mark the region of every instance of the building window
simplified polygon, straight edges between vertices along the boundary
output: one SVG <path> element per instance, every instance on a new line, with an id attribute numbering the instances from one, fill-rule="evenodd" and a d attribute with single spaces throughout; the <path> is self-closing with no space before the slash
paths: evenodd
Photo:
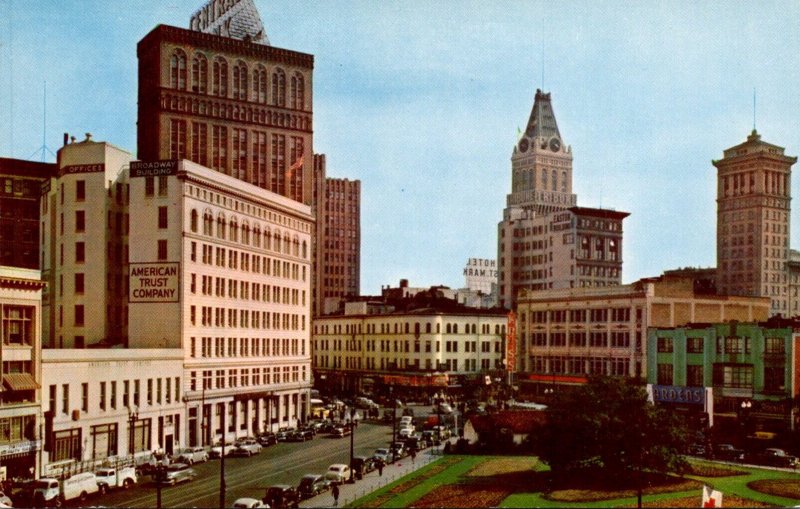
<path id="1" fill-rule="evenodd" d="M 733 388 L 747 388 L 752 389 L 753 385 L 753 365 L 736 365 L 714 364 L 714 378 L 713 382 L 715 387 Z"/>
<path id="2" fill-rule="evenodd" d="M 92 426 L 91 430 L 92 440 L 92 459 L 103 459 L 112 456 L 116 456 L 118 452 L 117 448 L 118 438 L 118 425 L 114 423 Z"/>
<path id="3" fill-rule="evenodd" d="M 87 413 L 89 408 L 89 390 L 88 383 L 81 383 L 81 410 L 85 413 Z"/>
<path id="4" fill-rule="evenodd" d="M 186 90 L 187 82 L 187 60 L 185 52 L 177 48 L 173 53 L 170 60 L 170 86 L 175 89 L 182 90 Z"/>
<path id="5" fill-rule="evenodd" d="M 208 133 L 207 124 L 199 122 L 192 122 L 192 136 L 191 159 L 193 161 L 204 166 L 208 166 Z"/>
<path id="6" fill-rule="evenodd" d="M 100 382 L 100 389 L 99 408 L 102 410 L 106 410 L 106 382 Z"/>
<path id="7" fill-rule="evenodd" d="M 76 201 L 81 202 L 85 201 L 86 197 L 86 188 L 84 180 L 77 180 L 76 183 Z"/>
<path id="8" fill-rule="evenodd" d="M 84 305 L 74 305 L 74 326 L 84 326 L 84 319 L 85 321 L 84 312 Z"/>
<path id="9" fill-rule="evenodd" d="M 690 387 L 700 387 L 704 386 L 704 366 L 700 365 L 687 365 L 687 376 L 686 385 Z"/>
<path id="10" fill-rule="evenodd" d="M 75 263 L 85 263 L 85 242 L 75 242 Z"/>
<path id="11" fill-rule="evenodd" d="M 703 353 L 704 349 L 704 338 L 700 337 L 690 337 L 686 339 L 686 353 Z"/>
<path id="12" fill-rule="evenodd" d="M 162 229 L 166 229 L 168 226 L 168 208 L 165 206 L 160 206 L 158 209 L 158 228 Z M 196 220 L 196 212 L 193 211 L 195 215 Z M 195 226 L 196 228 L 196 223 Z"/>
<path id="13" fill-rule="evenodd" d="M 85 226 L 86 228 L 85 219 L 85 211 L 81 210 L 75 210 L 75 231 L 78 233 L 85 232 Z"/>
<path id="14" fill-rule="evenodd" d="M 62 412 L 64 415 L 68 415 L 70 410 L 69 405 L 69 384 L 62 384 Z"/>
<path id="15" fill-rule="evenodd" d="M 145 195 L 146 197 L 150 197 L 154 196 L 154 177 L 150 176 L 146 177 L 145 178 Z"/>
<path id="16" fill-rule="evenodd" d="M 2 336 L 4 344 L 31 345 L 33 340 L 34 322 L 34 306 L 27 306 L 2 305 Z"/>
<path id="17" fill-rule="evenodd" d="M 158 192 L 159 196 L 167 196 L 168 192 L 168 176 L 163 175 L 158 177 Z"/>
<path id="18" fill-rule="evenodd" d="M 201 54 L 197 54 L 193 57 L 192 68 L 192 91 L 204 94 L 207 92 L 208 71 L 208 62 L 205 56 Z"/>
<path id="19" fill-rule="evenodd" d="M 82 449 L 81 436 L 81 428 L 75 428 L 73 429 L 53 432 L 53 456 L 52 461 L 73 460 L 80 461 Z"/>
<path id="20" fill-rule="evenodd" d="M 83 294 L 85 290 L 84 277 L 84 273 L 74 273 L 74 294 Z"/>
<path id="21" fill-rule="evenodd" d="M 665 338 L 661 337 L 657 339 L 657 353 L 673 353 L 673 338 Z"/>
<path id="22" fill-rule="evenodd" d="M 157 259 L 161 261 L 167 260 L 168 256 L 167 245 L 167 240 L 160 239 L 158 242 L 158 248 Z"/>
<path id="23" fill-rule="evenodd" d="M 174 160 L 178 160 L 186 158 L 186 131 L 187 125 L 185 120 L 171 119 L 170 122 L 170 157 Z"/>
<path id="24" fill-rule="evenodd" d="M 228 93 L 228 63 L 223 57 L 216 57 L 214 60 L 212 70 L 212 95 L 224 97 L 227 97 Z"/>
<path id="25" fill-rule="evenodd" d="M 212 129 L 212 156 L 211 167 L 217 171 L 226 172 L 227 170 L 227 144 L 228 132 L 226 126 L 222 126 L 214 125 Z"/>
<path id="26" fill-rule="evenodd" d="M 673 364 L 657 364 L 657 381 L 659 385 L 673 385 Z"/>

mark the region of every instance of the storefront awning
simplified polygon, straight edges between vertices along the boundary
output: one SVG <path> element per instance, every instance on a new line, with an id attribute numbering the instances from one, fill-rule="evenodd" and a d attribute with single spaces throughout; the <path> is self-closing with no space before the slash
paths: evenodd
<path id="1" fill-rule="evenodd" d="M 36 382 L 31 374 L 27 373 L 8 373 L 3 375 L 3 386 L 13 391 L 35 390 L 40 388 L 40 385 Z"/>

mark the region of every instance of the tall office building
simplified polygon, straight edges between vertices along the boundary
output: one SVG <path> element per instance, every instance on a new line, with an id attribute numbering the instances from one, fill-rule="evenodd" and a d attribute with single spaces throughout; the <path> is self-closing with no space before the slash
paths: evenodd
<path id="1" fill-rule="evenodd" d="M 139 42 L 138 157 L 145 161 L 187 159 L 307 205 L 312 203 L 312 174 L 305 169 L 312 158 L 312 76 L 314 60 L 312 55 L 270 46 L 252 0 L 237 0 L 224 3 L 212 0 L 192 17 L 189 30 L 160 24 Z"/>
<path id="2" fill-rule="evenodd" d="M 33 269 L 39 269 L 41 262 L 39 258 L 39 201 L 42 185 L 56 172 L 56 164 L 44 163 L 6 158 L 0 158 L 0 266 L 9 266 Z"/>
<path id="3" fill-rule="evenodd" d="M 314 298 L 313 309 L 316 317 L 339 309 L 339 303 L 346 297 L 358 296 L 360 292 L 360 181 L 326 177 L 326 158 L 324 154 L 314 154 L 314 176 L 315 186 L 313 206 L 317 220 L 314 255 Z"/>
<path id="4" fill-rule="evenodd" d="M 512 192 L 508 195 L 502 221 L 498 224 L 499 295 L 500 305 L 510 309 L 514 309 L 520 289 L 535 290 L 614 285 L 621 283 L 622 254 L 622 220 L 630 214 L 611 210 L 577 207 L 577 197 L 572 192 L 572 148 L 563 143 L 553 111 L 550 94 L 537 90 L 531 114 L 525 131 L 514 148 L 512 155 Z"/>
<path id="5" fill-rule="evenodd" d="M 791 299 L 790 239 L 791 168 L 798 158 L 784 155 L 784 148 L 762 141 L 755 128 L 745 142 L 725 150 L 723 158 L 711 162 L 717 169 L 717 286 L 720 293 L 734 295 L 766 296 L 772 298 L 770 314 L 791 314 L 796 311 L 790 303 Z"/>

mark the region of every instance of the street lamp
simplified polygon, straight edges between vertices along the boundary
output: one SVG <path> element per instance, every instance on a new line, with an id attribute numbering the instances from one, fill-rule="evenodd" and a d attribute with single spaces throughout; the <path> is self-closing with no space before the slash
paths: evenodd
<path id="1" fill-rule="evenodd" d="M 131 457 L 133 458 L 135 452 L 134 443 L 134 433 L 135 425 L 138 420 L 138 409 L 135 405 L 127 407 L 128 414 L 129 430 L 129 449 Z"/>
<path id="2" fill-rule="evenodd" d="M 350 444 L 350 478 L 348 482 L 352 484 L 355 482 L 354 475 L 353 463 L 354 453 L 354 446 L 355 422 L 355 418 L 356 410 L 354 406 L 350 410 L 350 437 L 351 435 Z"/>
<path id="3" fill-rule="evenodd" d="M 165 466 L 162 461 L 159 461 L 156 466 L 155 477 L 156 475 L 156 486 L 157 492 L 156 505 L 157 509 L 161 509 L 162 506 L 161 497 L 162 484 L 165 479 L 166 470 Z"/>
<path id="4" fill-rule="evenodd" d="M 747 434 L 750 409 L 752 408 L 752 402 L 749 400 L 743 400 L 740 405 L 741 411 L 740 415 L 741 419 L 742 429 L 742 445 L 743 449 L 746 449 L 748 432 Z"/>

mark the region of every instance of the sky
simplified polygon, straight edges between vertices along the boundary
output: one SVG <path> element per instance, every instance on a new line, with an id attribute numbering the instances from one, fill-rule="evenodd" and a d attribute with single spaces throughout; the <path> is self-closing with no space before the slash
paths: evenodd
<path id="1" fill-rule="evenodd" d="M 675 268 L 716 266 L 716 173 L 711 161 L 722 158 L 722 150 L 743 142 L 755 125 L 765 141 L 786 147 L 787 155 L 800 155 L 800 2 L 693 1 L 635 2 L 467 0 L 339 1 L 255 0 L 272 46 L 313 54 L 314 152 L 327 154 L 328 176 L 362 180 L 361 292 L 372 295 L 406 277 L 412 286 L 465 286 L 462 271 L 469 257 L 496 258 L 497 229 L 511 185 L 511 156 L 519 128 L 525 128 L 537 87 L 550 93 L 563 142 L 573 150 L 573 189 L 581 206 L 611 208 L 631 213 L 624 223 L 623 283 Z M 159 23 L 185 27 L 204 0 L 0 0 L 0 157 L 53 161 L 65 131 L 82 140 L 84 133 L 136 153 L 137 42 Z M 800 221 L 792 221 L 793 249 L 800 246 Z M 800 179 L 794 179 L 792 193 L 800 197 Z"/>

